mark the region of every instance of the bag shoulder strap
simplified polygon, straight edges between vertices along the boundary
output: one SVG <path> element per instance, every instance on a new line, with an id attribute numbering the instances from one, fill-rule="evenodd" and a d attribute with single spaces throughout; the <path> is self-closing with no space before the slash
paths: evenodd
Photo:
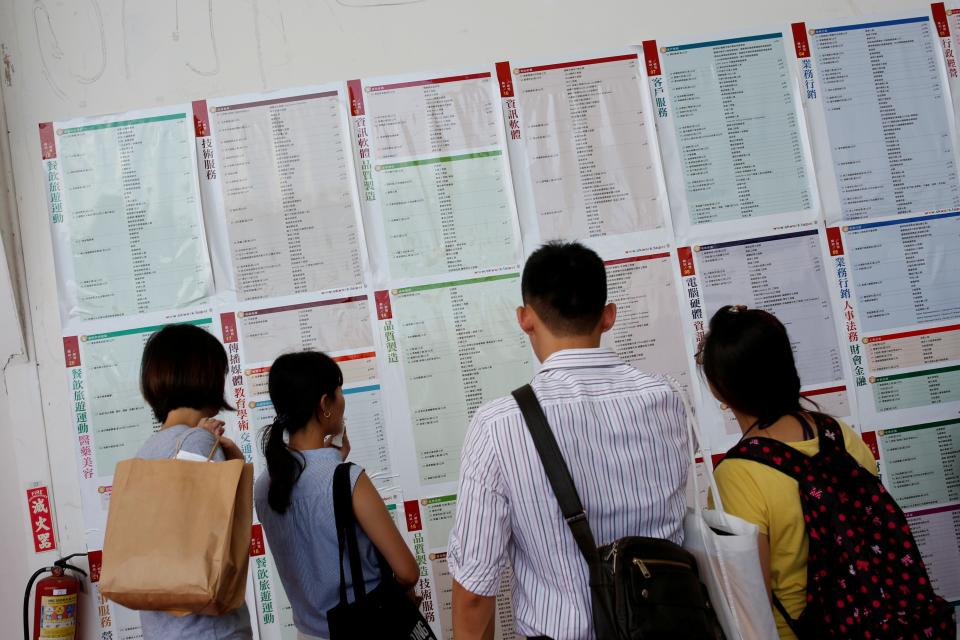
<path id="1" fill-rule="evenodd" d="M 803 633 L 797 620 L 791 617 L 785 607 L 776 595 L 772 595 L 772 598 L 774 606 L 784 619 L 787 625 L 794 634 L 799 638 L 803 638 L 805 634 Z"/>
<path id="2" fill-rule="evenodd" d="M 199 430 L 203 430 L 199 427 L 193 427 L 185 434 L 177 440 L 174 454 L 170 457 L 175 460 L 181 451 L 183 445 L 190 436 L 195 434 Z M 219 438 L 215 437 L 215 442 L 213 447 L 207 457 L 207 461 L 212 461 L 213 457 L 220 446 L 221 446 Z"/>
<path id="3" fill-rule="evenodd" d="M 804 473 L 811 461 L 810 457 L 780 441 L 764 437 L 751 437 L 738 443 L 726 453 L 724 460 L 733 459 L 740 459 L 754 461 L 779 471 L 798 481 L 805 475 Z"/>
<path id="4" fill-rule="evenodd" d="M 562 513 L 582 554 L 590 567 L 599 566 L 600 556 L 585 511 L 561 451 L 541 406 L 532 387 L 528 384 L 513 391 L 512 394 L 518 404 Z"/>
<path id="5" fill-rule="evenodd" d="M 349 555 L 352 583 L 355 601 L 366 597 L 365 585 L 356 531 L 356 522 L 352 504 L 352 489 L 350 481 L 350 473 L 353 463 L 343 463 L 338 465 L 334 473 L 333 489 L 334 505 L 339 551 L 340 584 L 339 588 L 340 604 L 348 604 L 345 576 L 343 564 L 345 555 Z"/>
<path id="6" fill-rule="evenodd" d="M 842 429 L 839 424 L 833 417 L 824 414 L 816 413 L 813 415 L 819 443 L 819 452 L 828 455 L 837 455 L 846 454 L 846 447 Z"/>

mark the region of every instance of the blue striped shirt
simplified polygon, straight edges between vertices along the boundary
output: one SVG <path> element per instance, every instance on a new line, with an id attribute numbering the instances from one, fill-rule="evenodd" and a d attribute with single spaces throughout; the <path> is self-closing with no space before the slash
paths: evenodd
<path id="1" fill-rule="evenodd" d="M 637 371 L 607 349 L 574 349 L 557 352 L 546 359 L 532 383 L 573 477 L 598 546 L 631 535 L 658 537 L 682 543 L 689 458 L 684 410 L 679 395 L 660 378 Z M 462 454 L 456 518 L 449 542 L 448 558 L 451 574 L 467 591 L 486 596 L 495 595 L 508 557 L 513 567 L 512 593 L 518 634 L 529 636 L 543 635 L 570 640 L 593 638 L 587 567 L 565 522 L 516 402 L 510 395 L 481 407 L 470 425 Z"/>

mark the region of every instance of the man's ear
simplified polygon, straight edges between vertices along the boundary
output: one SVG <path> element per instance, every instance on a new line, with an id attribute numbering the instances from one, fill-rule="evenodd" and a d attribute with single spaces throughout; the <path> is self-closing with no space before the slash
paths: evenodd
<path id="1" fill-rule="evenodd" d="M 601 329 L 601 333 L 609 331 L 615 325 L 617 314 L 617 309 L 615 303 L 608 303 L 604 308 L 601 317 L 600 327 Z"/>
<path id="2" fill-rule="evenodd" d="M 528 335 L 533 332 L 535 325 L 535 311 L 530 307 L 525 305 L 523 306 L 517 307 L 516 311 L 518 324 L 523 331 Z"/>

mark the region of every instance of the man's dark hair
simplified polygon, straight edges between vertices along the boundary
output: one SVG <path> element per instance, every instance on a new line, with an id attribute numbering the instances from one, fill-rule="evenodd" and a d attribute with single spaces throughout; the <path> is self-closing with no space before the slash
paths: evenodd
<path id="1" fill-rule="evenodd" d="M 224 397 L 224 386 L 228 363 L 227 355 L 222 345 L 213 335 L 193 324 L 167 325 L 152 335 L 145 345 L 141 365 L 141 392 L 159 422 L 164 422 L 169 412 L 178 408 L 190 408 L 198 410 L 233 410 Z"/>
<path id="2" fill-rule="evenodd" d="M 551 242 L 543 245 L 531 254 L 524 267 L 521 286 L 524 303 L 531 306 L 549 329 L 559 335 L 583 335 L 591 333 L 600 321 L 607 300 L 607 287 L 604 263 L 595 252 L 576 242 Z"/>

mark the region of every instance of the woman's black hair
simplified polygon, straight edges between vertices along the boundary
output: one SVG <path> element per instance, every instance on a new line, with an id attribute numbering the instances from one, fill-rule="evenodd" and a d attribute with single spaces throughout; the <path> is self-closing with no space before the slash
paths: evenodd
<path id="1" fill-rule="evenodd" d="M 738 306 L 723 306 L 710 320 L 708 331 L 702 341 L 698 358 L 706 378 L 719 398 L 730 407 L 746 415 L 757 417 L 754 426 L 759 429 L 767 428 L 785 415 L 796 415 L 802 412 L 800 391 L 801 381 L 795 365 L 794 354 L 786 328 L 775 316 L 766 311 Z"/>
<path id="2" fill-rule="evenodd" d="M 228 364 L 228 358 L 223 346 L 213 335 L 200 327 L 189 324 L 175 324 L 165 326 L 147 339 L 142 356 L 140 376 L 141 392 L 159 422 L 164 423 L 170 411 L 180 408 L 191 408 L 197 410 L 234 410 L 224 397 L 224 387 Z"/>
<path id="3" fill-rule="evenodd" d="M 271 366 L 268 383 L 269 393 L 276 415 L 275 421 L 262 432 L 262 445 L 270 478 L 268 501 L 271 508 L 278 513 L 285 513 L 290 504 L 291 493 L 305 466 L 305 462 L 301 454 L 288 448 L 284 440 L 284 433 L 293 434 L 303 429 L 319 409 L 323 395 L 333 398 L 337 389 L 343 385 L 343 377 L 339 365 L 325 353 L 310 351 L 280 355 Z"/>

